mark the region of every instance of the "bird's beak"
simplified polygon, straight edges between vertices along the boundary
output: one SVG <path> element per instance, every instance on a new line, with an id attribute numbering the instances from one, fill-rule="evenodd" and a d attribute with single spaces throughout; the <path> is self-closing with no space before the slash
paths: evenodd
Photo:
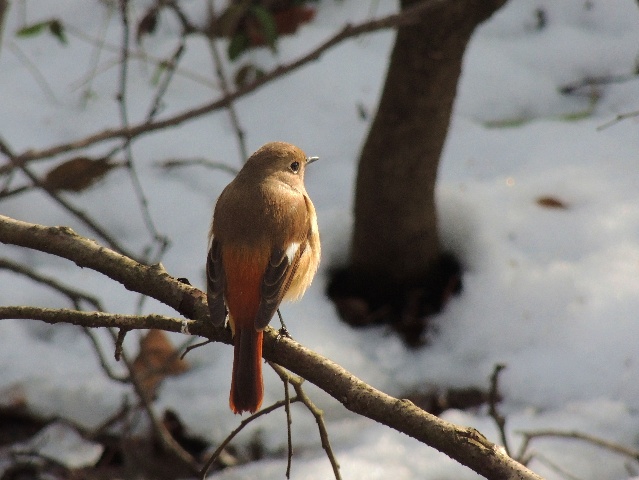
<path id="1" fill-rule="evenodd" d="M 306 159 L 307 165 L 316 161 L 320 159 L 318 158 L 320 157 L 314 156 L 310 157 L 307 157 Z"/>

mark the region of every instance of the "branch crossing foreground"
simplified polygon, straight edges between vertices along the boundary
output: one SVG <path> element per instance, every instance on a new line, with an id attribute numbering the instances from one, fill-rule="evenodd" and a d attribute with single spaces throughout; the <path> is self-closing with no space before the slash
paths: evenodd
<path id="1" fill-rule="evenodd" d="M 213 341 L 231 344 L 231 335 L 227 330 L 214 327 L 208 319 L 208 310 L 205 293 L 170 276 L 161 264 L 144 265 L 77 234 L 68 227 L 50 227 L 24 222 L 0 215 L 0 242 L 40 251 L 67 259 L 84 268 L 95 270 L 120 283 L 129 290 L 149 296 L 173 308 L 186 318 L 175 318 L 158 315 L 141 316 L 79 311 L 70 309 L 50 309 L 21 306 L 0 307 L 0 319 L 33 319 L 51 323 L 69 323 L 86 327 L 114 327 L 126 329 L 157 329 L 204 337 Z M 279 336 L 273 328 L 267 328 L 264 337 L 264 358 L 284 367 L 324 390 L 348 409 L 408 435 L 446 454 L 453 459 L 489 479 L 540 479 L 542 478 L 505 454 L 501 447 L 489 441 L 478 430 L 454 425 L 428 413 L 407 400 L 394 398 L 370 386 L 330 360 L 310 350 L 289 338 Z"/>

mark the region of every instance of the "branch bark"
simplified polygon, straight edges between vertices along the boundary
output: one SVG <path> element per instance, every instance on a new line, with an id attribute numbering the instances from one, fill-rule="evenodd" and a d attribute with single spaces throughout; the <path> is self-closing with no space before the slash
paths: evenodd
<path id="1" fill-rule="evenodd" d="M 170 276 L 160 263 L 148 266 L 100 245 L 92 240 L 78 235 L 70 227 L 50 227 L 24 222 L 0 215 L 0 242 L 30 248 L 71 260 L 80 267 L 86 267 L 101 273 L 118 282 L 131 291 L 141 293 L 156 299 L 173 308 L 186 318 L 203 320 L 208 318 L 208 309 L 205 299 L 206 295 L 199 290 Z"/>
<path id="2" fill-rule="evenodd" d="M 48 227 L 24 222 L 0 215 L 0 242 L 30 248 L 62 257 L 75 262 L 78 266 L 94 269 L 123 284 L 126 288 L 152 297 L 172 307 L 190 320 L 178 319 L 158 315 L 140 316 L 19 307 L 0 307 L 0 318 L 14 318 L 37 319 L 52 323 L 72 323 L 89 327 L 115 327 L 131 329 L 159 328 L 169 331 L 199 335 L 215 341 L 231 343 L 229 331 L 214 327 L 208 320 L 208 310 L 204 293 L 171 277 L 161 265 L 145 266 L 76 234 L 67 227 Z M 446 454 L 455 460 L 489 479 L 518 479 L 541 480 L 539 476 L 505 454 L 502 448 L 489 441 L 477 430 L 454 425 L 426 412 L 407 400 L 397 399 L 370 386 L 330 360 L 285 337 L 279 337 L 277 331 L 269 327 L 265 333 L 263 354 L 265 358 L 279 364 L 321 388 L 353 412 L 365 416 L 410 436 Z"/>

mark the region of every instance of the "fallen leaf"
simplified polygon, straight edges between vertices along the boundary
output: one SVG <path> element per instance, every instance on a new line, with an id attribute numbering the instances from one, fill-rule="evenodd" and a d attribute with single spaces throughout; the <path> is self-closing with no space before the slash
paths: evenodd
<path id="1" fill-rule="evenodd" d="M 154 398 L 158 387 L 165 378 L 170 375 L 177 375 L 185 372 L 190 368 L 189 363 L 180 358 L 179 352 L 175 348 L 164 331 L 153 329 L 148 331 L 146 335 L 140 340 L 140 351 L 133 364 L 133 372 L 137 377 L 141 383 L 142 387 L 150 398 Z"/>

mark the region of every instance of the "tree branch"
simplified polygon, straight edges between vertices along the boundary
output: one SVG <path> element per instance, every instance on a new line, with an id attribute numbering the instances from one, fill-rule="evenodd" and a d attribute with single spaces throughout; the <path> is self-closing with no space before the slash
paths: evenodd
<path id="1" fill-rule="evenodd" d="M 47 227 L 16 220 L 0 215 L 0 242 L 38 250 L 69 259 L 81 267 L 92 268 L 123 284 L 126 288 L 152 297 L 172 307 L 190 320 L 177 319 L 159 315 L 137 316 L 66 310 L 39 309 L 32 307 L 0 307 L 0 318 L 32 318 L 54 323 L 66 322 L 90 327 L 153 328 L 201 336 L 231 344 L 230 332 L 214 327 L 208 320 L 208 310 L 204 293 L 171 277 L 161 265 L 145 266 L 74 233 L 71 229 L 63 227 Z M 444 453 L 489 479 L 523 479 L 538 480 L 542 478 L 506 455 L 500 447 L 489 441 L 475 429 L 456 426 L 426 412 L 407 400 L 397 399 L 370 386 L 330 360 L 308 349 L 289 338 L 279 336 L 276 330 L 267 327 L 264 337 L 264 358 L 279 364 L 323 389 L 350 410 L 408 435 Z"/>
<path id="2" fill-rule="evenodd" d="M 580 440 L 602 448 L 618 454 L 626 456 L 636 461 L 639 461 L 639 450 L 589 434 L 577 431 L 543 430 L 537 431 L 524 431 L 520 432 L 524 438 L 517 458 L 522 459 L 526 457 L 527 450 L 530 444 L 533 439 L 550 438 L 559 438 Z"/>
<path id="3" fill-rule="evenodd" d="M 208 318 L 208 309 L 203 292 L 170 276 L 161 264 L 146 266 L 77 234 L 69 227 L 50 227 L 24 222 L 0 215 L 0 242 L 37 250 L 71 260 L 79 266 L 89 268 L 103 274 L 120 283 L 129 290 L 152 297 L 173 308 L 186 318 L 204 320 Z M 229 334 L 225 334 L 223 329 L 210 326 L 201 332 L 192 332 L 207 337 L 223 338 L 225 335 L 230 340 Z"/>

